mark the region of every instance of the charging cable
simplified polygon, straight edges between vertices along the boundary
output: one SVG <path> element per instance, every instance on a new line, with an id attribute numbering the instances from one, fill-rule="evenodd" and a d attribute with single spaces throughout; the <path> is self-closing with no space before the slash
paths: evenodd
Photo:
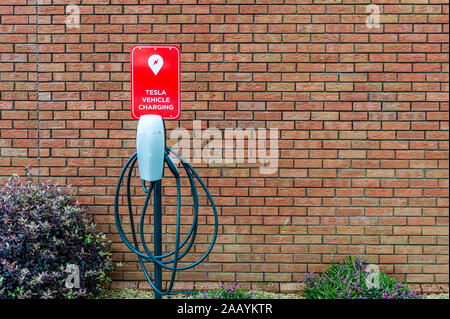
<path id="1" fill-rule="evenodd" d="M 123 168 L 119 178 L 116 190 L 114 202 L 114 211 L 116 227 L 121 238 L 125 244 L 131 251 L 137 255 L 142 269 L 147 280 L 156 293 L 162 296 L 171 294 L 184 293 L 182 292 L 171 292 L 175 279 L 177 270 L 185 270 L 194 267 L 203 261 L 210 253 L 215 243 L 218 232 L 218 217 L 217 210 L 212 197 L 208 189 L 203 181 L 193 167 L 180 155 L 169 147 L 165 147 L 164 160 L 172 174 L 175 178 L 177 191 L 177 214 L 175 241 L 175 248 L 171 251 L 167 253 L 159 255 L 153 255 L 150 250 L 144 237 L 144 223 L 150 196 L 156 184 L 162 181 L 150 181 L 148 188 L 142 179 L 142 187 L 146 195 L 137 230 L 134 224 L 133 208 L 131 198 L 131 181 L 133 169 L 137 160 L 137 153 L 134 153 L 128 160 Z M 214 214 L 215 224 L 212 240 L 206 252 L 196 261 L 184 266 L 178 266 L 178 262 L 189 252 L 193 245 L 197 234 L 198 222 L 198 194 L 195 179 L 200 183 L 208 198 Z M 193 199 L 194 215 L 190 229 L 185 238 L 181 242 L 180 238 L 181 216 L 181 193 L 180 176 L 179 171 L 170 154 L 171 153 L 176 156 L 181 162 L 189 180 Z M 122 182 L 126 174 L 126 191 L 128 211 L 130 222 L 132 237 L 132 244 L 128 239 L 122 227 L 119 212 L 119 199 Z M 154 263 L 154 264 L 171 271 L 171 275 L 169 283 L 165 291 L 156 285 L 155 280 L 151 278 L 148 271 L 145 266 L 145 261 Z M 142 244 L 143 252 L 138 246 Z M 186 248 L 181 252 L 182 247 Z"/>

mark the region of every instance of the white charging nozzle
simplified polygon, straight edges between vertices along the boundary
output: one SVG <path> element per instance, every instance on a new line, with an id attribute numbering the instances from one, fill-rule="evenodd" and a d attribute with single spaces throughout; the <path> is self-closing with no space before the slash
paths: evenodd
<path id="1" fill-rule="evenodd" d="M 157 115 L 142 115 L 139 120 L 137 129 L 136 144 L 139 171 L 141 179 L 148 181 L 157 181 L 162 179 L 164 163 L 165 141 L 165 133 L 163 120 L 161 116 Z"/>

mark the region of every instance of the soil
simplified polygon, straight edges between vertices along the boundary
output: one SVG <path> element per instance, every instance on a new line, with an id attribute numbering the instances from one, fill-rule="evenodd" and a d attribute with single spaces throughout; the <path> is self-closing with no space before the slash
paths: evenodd
<path id="1" fill-rule="evenodd" d="M 130 288 L 122 288 L 124 289 L 109 290 L 105 290 L 96 298 L 103 299 L 153 299 L 153 292 L 145 290 L 134 289 Z M 255 295 L 256 299 L 305 299 L 301 294 L 291 293 L 273 293 L 261 291 L 257 291 Z M 192 295 L 182 294 L 175 294 L 177 295 L 165 296 L 162 298 L 166 299 L 193 299 Z M 449 293 L 443 294 L 432 294 L 426 295 L 426 299 L 449 299 Z"/>

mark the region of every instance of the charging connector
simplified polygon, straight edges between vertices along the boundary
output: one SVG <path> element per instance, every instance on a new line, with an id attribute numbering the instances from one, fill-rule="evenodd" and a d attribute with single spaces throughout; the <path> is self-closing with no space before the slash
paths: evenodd
<path id="1" fill-rule="evenodd" d="M 137 126 L 136 144 L 139 172 L 141 179 L 147 181 L 154 181 L 161 180 L 163 176 L 164 159 L 165 151 L 165 136 L 164 123 L 162 117 L 158 115 L 142 115 Z"/>

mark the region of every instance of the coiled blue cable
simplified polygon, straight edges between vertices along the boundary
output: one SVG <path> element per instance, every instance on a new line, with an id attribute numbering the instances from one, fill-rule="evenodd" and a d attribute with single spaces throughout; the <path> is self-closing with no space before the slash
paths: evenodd
<path id="1" fill-rule="evenodd" d="M 193 167 L 180 155 L 169 147 L 166 147 L 165 161 L 169 166 L 176 180 L 177 194 L 177 224 L 176 231 L 175 248 L 168 253 L 155 256 L 151 253 L 145 241 L 144 234 L 144 222 L 150 196 L 155 185 L 151 181 L 148 190 L 143 179 L 142 184 L 142 188 L 147 195 L 143 207 L 140 218 L 139 232 L 141 243 L 144 249 L 145 253 L 141 252 L 139 248 L 139 244 L 134 224 L 130 189 L 132 173 L 134 167 L 137 160 L 137 153 L 134 153 L 128 160 L 123 168 L 119 178 L 116 190 L 114 202 L 114 209 L 115 221 L 118 232 L 122 240 L 129 249 L 137 255 L 142 269 L 147 280 L 156 293 L 163 295 L 188 292 L 171 292 L 175 279 L 176 271 L 181 270 L 185 270 L 194 267 L 204 260 L 210 253 L 215 243 L 218 232 L 218 216 L 216 207 L 212 197 L 205 184 Z M 194 262 L 186 266 L 178 267 L 178 261 L 182 259 L 190 250 L 194 243 L 196 237 L 198 224 L 198 195 L 197 190 L 193 176 L 198 180 L 205 192 L 211 204 L 213 210 L 215 221 L 215 226 L 212 240 L 204 255 Z M 191 186 L 191 190 L 194 202 L 194 218 L 190 230 L 180 245 L 181 192 L 180 179 L 179 174 L 175 173 L 170 166 L 173 165 L 169 152 L 175 155 L 181 162 L 187 174 Z M 131 231 L 134 245 L 130 243 L 123 230 L 119 214 L 119 197 L 122 180 L 128 168 L 128 172 L 126 188 L 127 192 L 127 203 L 130 220 Z M 150 276 L 144 264 L 144 260 L 151 262 L 171 271 L 172 272 L 168 287 L 163 291 L 157 287 L 153 280 Z M 184 251 L 180 255 L 180 249 L 185 246 L 189 240 L 189 243 Z M 171 255 L 175 256 L 169 260 L 163 260 Z"/>

